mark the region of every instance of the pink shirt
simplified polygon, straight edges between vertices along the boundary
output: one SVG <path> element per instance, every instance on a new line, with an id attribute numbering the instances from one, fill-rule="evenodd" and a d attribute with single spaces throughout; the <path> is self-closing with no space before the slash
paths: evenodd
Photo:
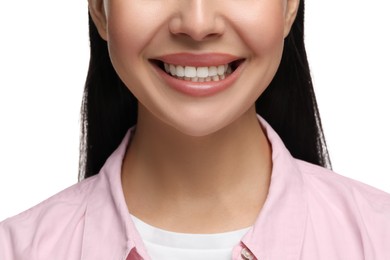
<path id="1" fill-rule="evenodd" d="M 390 260 L 390 195 L 369 186 L 341 176 L 325 169 L 293 158 L 275 132 L 264 120 L 260 119 L 273 149 L 273 166 L 271 184 L 266 202 L 253 227 L 241 240 L 233 250 L 232 259 L 285 260 L 338 260 Z M 129 131 L 122 143 L 107 161 L 99 174 L 83 181 L 65 190 L 27 211 L 0 223 L 0 260 L 62 260 L 78 259 L 99 260 L 134 260 L 149 259 L 142 241 L 130 218 L 121 187 L 121 166 L 131 132 Z"/>

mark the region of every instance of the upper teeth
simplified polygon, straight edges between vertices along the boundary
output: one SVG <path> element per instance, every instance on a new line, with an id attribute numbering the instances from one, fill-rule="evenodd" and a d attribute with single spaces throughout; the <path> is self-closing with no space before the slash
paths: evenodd
<path id="1" fill-rule="evenodd" d="M 188 80 L 207 81 L 213 80 L 216 81 L 225 78 L 226 75 L 232 72 L 230 65 L 226 64 L 224 65 L 205 67 L 183 66 L 164 63 L 164 67 L 166 72 L 170 74 L 179 78 L 183 78 Z"/>

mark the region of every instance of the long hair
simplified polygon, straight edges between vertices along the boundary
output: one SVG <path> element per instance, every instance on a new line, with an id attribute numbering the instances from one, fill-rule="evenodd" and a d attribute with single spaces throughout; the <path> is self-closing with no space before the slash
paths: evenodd
<path id="1" fill-rule="evenodd" d="M 304 43 L 304 1 L 301 0 L 296 19 L 289 34 L 285 39 L 285 44 L 280 65 L 273 80 L 265 91 L 256 102 L 256 111 L 265 118 L 279 135 L 291 153 L 295 157 L 331 169 L 331 165 L 324 136 L 314 91 Z M 137 100 L 118 77 L 110 61 L 107 44 L 98 34 L 97 29 L 89 14 L 90 56 L 89 68 L 84 91 L 81 113 L 81 129 L 79 175 L 80 180 L 97 174 L 108 157 L 120 143 L 128 129 L 137 122 Z"/>

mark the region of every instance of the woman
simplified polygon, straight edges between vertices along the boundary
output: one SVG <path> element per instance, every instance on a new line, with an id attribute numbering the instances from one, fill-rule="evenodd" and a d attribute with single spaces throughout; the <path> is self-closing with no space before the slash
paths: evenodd
<path id="1" fill-rule="evenodd" d="M 303 1 L 293 0 L 236 1 L 208 0 L 167 0 L 157 1 L 89 0 L 90 15 L 91 59 L 83 103 L 83 133 L 80 177 L 84 180 L 24 213 L 0 224 L 0 259 L 269 259 L 390 259 L 390 251 L 387 246 L 390 236 L 390 195 L 330 172 L 330 165 L 308 67 L 303 40 Z"/>

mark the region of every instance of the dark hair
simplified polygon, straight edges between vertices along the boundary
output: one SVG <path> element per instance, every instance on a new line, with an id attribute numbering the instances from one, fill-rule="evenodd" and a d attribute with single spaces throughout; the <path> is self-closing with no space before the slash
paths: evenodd
<path id="1" fill-rule="evenodd" d="M 294 157 L 325 167 L 331 167 L 313 87 L 304 44 L 304 1 L 301 0 L 296 19 L 286 39 L 281 63 L 274 78 L 266 90 L 256 102 L 256 109 L 259 114 L 266 119 L 279 135 Z M 90 43 L 91 52 L 89 67 L 83 98 L 81 114 L 80 166 L 79 171 L 79 179 L 86 178 L 97 174 L 108 157 L 120 143 L 128 129 L 137 122 L 137 100 L 119 78 L 111 63 L 108 52 L 107 44 L 100 36 L 90 16 L 89 17 Z"/>

